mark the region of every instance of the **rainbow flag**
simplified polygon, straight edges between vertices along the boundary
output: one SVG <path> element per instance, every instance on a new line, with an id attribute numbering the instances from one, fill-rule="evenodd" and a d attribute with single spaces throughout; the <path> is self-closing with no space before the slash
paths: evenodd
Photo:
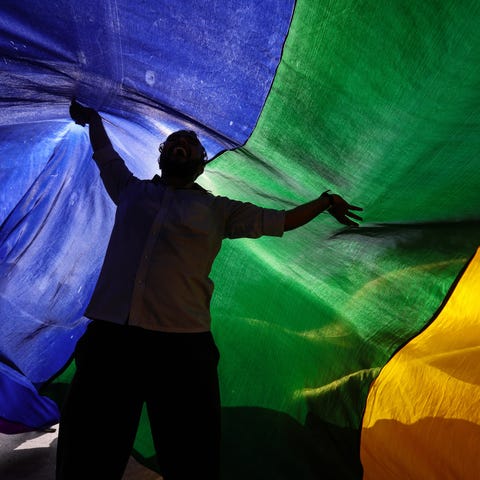
<path id="1" fill-rule="evenodd" d="M 175 128 L 197 130 L 211 160 L 199 182 L 213 193 L 283 210 L 315 198 L 328 188 L 365 209 L 361 229 L 345 229 L 326 214 L 281 238 L 225 241 L 211 275 L 215 283 L 212 329 L 221 353 L 220 370 L 223 422 L 223 477 L 227 479 L 476 479 L 480 467 L 477 452 L 480 436 L 478 351 L 480 343 L 479 266 L 480 107 L 478 98 L 480 47 L 480 3 L 474 0 L 431 2 L 402 1 L 226 0 L 169 2 L 165 0 L 57 2 L 4 0 L 0 6 L 0 336 L 0 432 L 11 433 L 39 429 L 58 423 L 59 409 L 75 367 L 70 357 L 88 322 L 82 314 L 95 285 L 113 221 L 114 207 L 105 193 L 91 155 L 87 132 L 68 118 L 71 97 L 100 110 L 113 143 L 137 177 L 148 178 L 156 174 L 157 145 Z M 137 435 L 135 454 L 144 464 L 156 469 L 146 416 Z"/>

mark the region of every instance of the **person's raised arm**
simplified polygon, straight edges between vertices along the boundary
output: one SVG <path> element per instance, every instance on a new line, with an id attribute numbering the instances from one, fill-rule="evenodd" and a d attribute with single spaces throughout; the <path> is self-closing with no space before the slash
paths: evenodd
<path id="1" fill-rule="evenodd" d="M 304 225 L 312 220 L 324 211 L 328 211 L 338 222 L 348 226 L 359 227 L 358 223 L 352 220 L 352 218 L 360 221 L 363 219 L 351 211 L 361 211 L 362 208 L 352 205 L 345 201 L 340 195 L 324 192 L 320 197 L 310 202 L 298 206 L 285 212 L 285 231 L 293 230 Z"/>
<path id="2" fill-rule="evenodd" d="M 69 111 L 72 119 L 78 124 L 84 126 L 87 124 L 89 125 L 89 136 L 91 145 L 94 152 L 111 144 L 110 140 L 104 127 L 102 119 L 98 112 L 92 108 L 83 106 L 74 99 L 71 103 Z"/>
<path id="3" fill-rule="evenodd" d="M 70 104 L 70 117 L 78 124 L 84 126 L 89 124 L 89 136 L 91 145 L 94 152 L 93 158 L 100 170 L 100 174 L 105 187 L 109 195 L 116 205 L 120 198 L 120 194 L 123 190 L 135 177 L 128 168 L 123 160 L 114 149 L 104 127 L 102 119 L 96 110 L 83 106 L 74 100 Z"/>

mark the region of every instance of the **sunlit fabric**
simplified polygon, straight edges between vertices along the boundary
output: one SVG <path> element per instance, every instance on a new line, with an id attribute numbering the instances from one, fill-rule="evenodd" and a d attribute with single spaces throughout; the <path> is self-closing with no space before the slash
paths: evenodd
<path id="1" fill-rule="evenodd" d="M 0 5 L 0 182 L 0 358 L 2 362 L 0 400 L 0 427 L 3 431 L 42 428 L 58 420 L 58 410 L 75 366 L 69 359 L 88 321 L 82 315 L 97 279 L 115 209 L 104 191 L 91 155 L 87 131 L 69 120 L 68 107 L 71 97 L 100 110 L 114 145 L 138 177 L 149 178 L 156 172 L 157 144 L 178 127 L 196 129 L 212 160 L 199 182 L 211 192 L 273 208 L 289 208 L 330 189 L 365 209 L 361 229 L 347 230 L 326 214 L 281 238 L 226 241 L 211 273 L 216 286 L 212 304 L 213 332 L 221 352 L 220 373 L 223 414 L 223 477 L 230 480 L 249 478 L 274 479 L 361 478 L 362 422 L 370 386 L 396 351 L 439 318 L 436 314 L 479 244 L 478 187 L 480 183 L 480 112 L 478 95 L 480 50 L 479 5 L 478 1 L 406 2 L 296 0 L 147 2 L 107 1 L 7 2 Z M 134 449 L 138 460 L 156 468 L 146 418 L 141 424 Z M 468 463 L 475 450 L 467 448 L 456 451 L 452 464 Z M 415 403 L 415 398 L 397 398 L 400 406 Z M 409 380 L 422 383 L 423 373 Z M 480 378 L 468 377 L 477 388 Z"/>
<path id="2" fill-rule="evenodd" d="M 402 479 L 410 477 L 413 470 L 418 478 L 443 478 L 476 479 L 480 470 L 480 457 L 474 453 L 480 441 L 480 298 L 477 293 L 480 282 L 480 250 L 474 258 L 450 297 L 434 322 L 417 337 L 400 350 L 384 368 L 372 387 L 367 403 L 362 432 L 362 458 L 364 467 L 365 479 L 393 478 Z M 397 452 L 403 452 L 400 459 Z"/>

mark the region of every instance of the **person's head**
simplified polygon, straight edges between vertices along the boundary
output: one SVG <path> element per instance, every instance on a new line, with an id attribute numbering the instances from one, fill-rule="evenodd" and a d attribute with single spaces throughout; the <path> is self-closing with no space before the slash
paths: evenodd
<path id="1" fill-rule="evenodd" d="M 207 155 L 205 150 L 194 131 L 180 130 L 169 135 L 165 141 L 159 148 L 160 155 L 158 160 L 159 166 L 162 172 L 162 177 L 167 179 L 171 177 L 186 183 L 193 181 L 203 172 L 204 166 L 207 160 Z"/>

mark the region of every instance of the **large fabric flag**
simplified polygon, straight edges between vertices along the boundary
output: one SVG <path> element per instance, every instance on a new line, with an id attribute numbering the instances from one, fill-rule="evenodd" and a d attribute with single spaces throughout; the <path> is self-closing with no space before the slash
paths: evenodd
<path id="1" fill-rule="evenodd" d="M 222 470 L 224 479 L 376 479 L 475 478 L 480 467 L 476 450 L 480 440 L 480 373 L 478 367 L 480 338 L 479 271 L 480 102 L 477 90 L 480 82 L 480 4 L 473 0 L 432 2 L 399 1 L 235 0 L 189 1 L 81 1 L 3 0 L 0 9 L 0 432 L 12 433 L 45 428 L 58 422 L 60 407 L 75 368 L 71 355 L 89 320 L 82 316 L 95 284 L 113 221 L 114 207 L 103 189 L 85 131 L 70 120 L 67 109 L 72 97 L 99 110 L 114 144 L 136 176 L 147 179 L 155 174 L 158 143 L 178 127 L 197 130 L 211 160 L 199 183 L 213 193 L 285 210 L 331 189 L 365 210 L 360 229 L 344 229 L 327 214 L 281 238 L 226 241 L 211 273 L 216 286 L 212 304 L 213 332 L 221 353 L 220 370 L 223 421 Z M 133 452 L 144 464 L 156 469 L 148 424 L 143 418 Z"/>

